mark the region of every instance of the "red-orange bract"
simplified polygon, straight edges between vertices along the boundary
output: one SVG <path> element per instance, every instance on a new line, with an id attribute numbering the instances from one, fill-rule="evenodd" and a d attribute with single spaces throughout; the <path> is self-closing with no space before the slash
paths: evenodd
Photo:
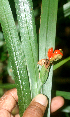
<path id="1" fill-rule="evenodd" d="M 56 61 L 62 58 L 63 54 L 62 49 L 56 50 L 53 52 L 53 48 L 51 48 L 49 49 L 47 54 L 48 58 L 51 62 Z"/>

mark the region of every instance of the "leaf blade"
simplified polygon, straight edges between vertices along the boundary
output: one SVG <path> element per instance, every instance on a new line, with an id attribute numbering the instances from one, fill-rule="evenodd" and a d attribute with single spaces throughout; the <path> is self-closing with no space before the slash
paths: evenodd
<path id="1" fill-rule="evenodd" d="M 42 12 L 43 10 L 41 17 L 41 24 L 40 28 L 39 41 L 40 39 L 39 44 L 39 60 L 41 59 L 45 59 L 47 55 L 48 49 L 52 47 L 53 47 L 54 50 L 55 46 L 55 42 L 56 28 L 57 13 L 58 0 L 54 1 L 56 0 L 52 1 L 54 0 L 43 0 L 42 3 Z M 43 91 L 42 93 L 46 95 L 47 97 L 48 95 L 49 101 L 48 115 L 46 116 L 50 117 L 50 108 L 51 96 L 52 82 L 53 68 L 53 66 L 51 66 L 49 74 L 49 76 L 46 82 L 43 86 Z M 46 88 L 47 86 L 47 90 Z"/>
<path id="2" fill-rule="evenodd" d="M 14 75 L 14 77 L 16 85 L 18 96 L 18 100 L 20 113 L 21 117 L 23 113 L 26 108 L 29 104 L 31 100 L 30 91 L 28 77 L 27 70 L 27 66 L 25 64 L 24 54 L 21 48 L 21 44 L 19 40 L 18 34 L 16 28 L 12 15 L 12 14 L 9 3 L 7 0 L 0 0 L 0 20 L 2 27 L 5 39 L 7 44 L 7 48 L 9 53 L 11 63 Z M 25 104 L 24 106 L 25 97 L 27 102 Z M 27 89 L 28 87 L 28 91 Z M 26 93 L 25 91 L 26 89 Z M 29 96 L 29 100 L 28 98 Z M 27 103 L 27 106 L 26 104 Z"/>
<path id="3" fill-rule="evenodd" d="M 22 45 L 25 55 L 27 61 L 26 61 L 28 72 L 30 84 L 30 86 L 32 94 L 32 98 L 36 96 L 38 93 L 38 86 L 37 82 L 39 77 L 37 76 L 39 75 L 37 66 L 38 58 L 38 48 L 37 39 L 35 24 L 34 19 L 33 12 L 32 8 L 33 9 L 32 1 L 30 0 L 24 0 L 26 1 L 22 0 L 18 1 L 19 0 L 15 0 L 16 4 L 16 8 L 18 9 L 17 11 L 18 17 L 17 17 L 20 29 L 20 32 Z"/>
<path id="4" fill-rule="evenodd" d="M 68 61 L 70 60 L 70 57 L 67 58 L 54 65 L 53 70 L 55 70 L 64 64 Z"/>

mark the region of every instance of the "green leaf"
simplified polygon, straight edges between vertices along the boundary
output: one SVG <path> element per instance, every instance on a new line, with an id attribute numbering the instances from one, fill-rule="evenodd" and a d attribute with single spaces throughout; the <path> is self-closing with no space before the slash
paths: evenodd
<path id="1" fill-rule="evenodd" d="M 64 17 L 66 17 L 70 15 L 70 1 L 64 5 L 63 6 Z"/>
<path id="2" fill-rule="evenodd" d="M 70 92 L 60 91 L 56 91 L 56 96 L 61 96 L 65 98 L 66 99 L 70 100 Z"/>
<path id="3" fill-rule="evenodd" d="M 55 70 L 64 64 L 68 61 L 70 60 L 70 57 L 67 58 L 54 65 L 53 70 Z"/>
<path id="4" fill-rule="evenodd" d="M 15 3 L 17 15 L 18 22 L 20 29 L 20 33 L 22 46 L 22 50 L 24 51 L 26 62 L 28 72 L 30 84 L 31 94 L 32 98 L 36 96 L 38 93 L 38 85 L 37 83 L 39 78 L 39 74 L 37 66 L 38 58 L 38 48 L 37 39 L 36 30 L 34 18 L 33 11 L 33 5 L 31 0 L 27 0 L 23 1 L 25 0 L 22 0 L 18 1 L 20 0 L 15 0 Z"/>
<path id="5" fill-rule="evenodd" d="M 57 12 L 57 6 L 58 0 L 55 1 L 57 2 L 48 0 L 43 0 L 42 3 L 41 18 L 40 32 L 39 37 L 39 60 L 45 58 L 46 58 L 48 49 L 52 47 L 55 48 L 55 41 L 56 27 Z"/>
<path id="6" fill-rule="evenodd" d="M 43 94 L 46 95 L 49 99 L 49 104 L 47 116 L 50 117 L 50 107 L 51 99 L 51 95 L 52 83 L 53 70 L 53 66 L 51 66 L 51 67 L 48 78 L 46 82 L 43 86 L 43 90 L 42 88 L 43 92 Z"/>
<path id="7" fill-rule="evenodd" d="M 45 59 L 47 57 L 47 53 L 49 48 L 53 47 L 54 50 L 55 46 L 55 42 L 56 28 L 57 13 L 58 0 L 54 1 L 56 0 L 42 0 L 42 4 L 41 17 L 40 33 L 39 36 L 39 60 L 41 59 Z M 50 108 L 51 96 L 52 82 L 53 68 L 53 66 L 51 66 L 49 74 L 49 76 L 46 82 L 43 86 L 43 91 L 42 93 L 46 95 L 47 97 L 48 95 L 49 101 L 48 115 L 46 116 L 50 117 Z"/>
<path id="8" fill-rule="evenodd" d="M 69 2 L 63 5 L 63 7 L 59 8 L 58 11 L 58 20 L 62 20 L 60 19 L 66 17 L 70 15 L 70 0 Z"/>
<path id="9" fill-rule="evenodd" d="M 24 52 L 23 52 L 20 40 L 19 41 L 18 34 L 16 28 L 15 23 L 13 19 L 12 13 L 10 7 L 9 2 L 6 0 L 0 0 L 0 21 L 4 35 L 5 40 L 6 42 L 9 55 L 12 67 L 13 72 L 16 85 L 18 96 L 19 111 L 21 117 L 24 111 L 27 107 L 29 104 L 31 100 L 30 90 L 29 83 L 28 75 L 27 71 L 27 67 L 25 63 L 26 63 Z"/>
<path id="10" fill-rule="evenodd" d="M 9 89 L 16 88 L 16 84 L 9 84 L 5 83 L 7 84 L 0 84 L 0 88 Z"/>

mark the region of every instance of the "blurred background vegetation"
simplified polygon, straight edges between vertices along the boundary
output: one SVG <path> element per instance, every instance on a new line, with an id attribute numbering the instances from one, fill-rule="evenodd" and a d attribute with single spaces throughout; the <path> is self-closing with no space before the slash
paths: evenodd
<path id="1" fill-rule="evenodd" d="M 63 51 L 63 56 L 62 60 L 70 56 L 70 14 L 69 14 L 66 16 L 64 16 L 63 7 L 63 5 L 70 1 L 70 0 L 59 0 L 58 7 L 57 24 L 56 36 L 55 49 L 62 49 Z M 0 84 L 11 83 L 15 84 L 14 83 L 14 79 L 11 77 L 12 71 L 9 60 L 9 57 L 6 46 L 5 41 L 2 30 L 1 25 L 0 26 Z M 53 78 L 53 85 L 52 90 L 54 90 L 65 91 L 70 92 L 70 61 L 69 61 L 63 65 L 56 70 L 54 71 Z M 41 6 L 42 1 L 40 0 L 33 0 L 34 9 L 34 13 L 35 19 L 36 27 L 37 35 L 39 32 L 40 22 Z M 15 22 L 18 32 L 19 36 L 20 35 L 19 30 L 17 19 L 16 11 L 15 6 L 14 0 L 9 0 L 10 5 L 13 15 Z M 52 116 L 56 116 L 58 112 L 58 117 L 67 117 L 67 114 L 61 112 L 60 114 L 57 110 L 57 112 L 51 115 Z M 0 88 L 0 98 L 7 89 L 4 89 Z M 65 101 L 67 102 L 65 103 L 70 105 L 70 101 Z M 70 8 L 68 12 L 70 13 Z M 58 62 L 53 63 L 55 64 Z"/>

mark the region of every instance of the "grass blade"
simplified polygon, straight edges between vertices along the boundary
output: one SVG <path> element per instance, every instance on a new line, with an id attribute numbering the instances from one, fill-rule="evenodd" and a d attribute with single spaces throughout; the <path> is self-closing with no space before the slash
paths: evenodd
<path id="1" fill-rule="evenodd" d="M 1 24 L 5 39 L 6 42 L 9 55 L 12 67 L 15 81 L 18 95 L 18 99 L 19 109 L 20 115 L 21 117 L 24 111 L 27 107 L 29 104 L 31 100 L 30 91 L 28 77 L 27 70 L 27 66 L 25 64 L 24 54 L 22 50 L 20 41 L 18 35 L 16 28 L 15 23 L 13 19 L 12 13 L 10 8 L 9 3 L 7 0 L 0 0 L 0 20 Z"/>
<path id="2" fill-rule="evenodd" d="M 55 48 L 55 40 L 56 30 L 56 26 L 57 12 L 58 0 L 54 1 L 56 0 L 42 0 L 42 4 L 41 17 L 41 24 L 40 28 L 39 41 L 39 60 L 41 59 L 45 59 L 47 57 L 47 53 L 48 49 L 52 47 Z M 53 66 L 52 65 L 49 73 L 49 76 L 46 82 L 43 86 L 43 95 L 44 93 L 47 97 L 48 95 L 49 100 L 49 104 L 48 113 L 47 117 L 50 117 L 50 109 L 51 95 L 52 81 L 53 70 Z"/>
<path id="3" fill-rule="evenodd" d="M 0 84 L 0 88 L 9 89 L 16 88 L 16 84 L 11 84 L 7 83 L 9 84 L 5 83 L 7 84 Z"/>
<path id="4" fill-rule="evenodd" d="M 64 64 L 68 61 L 70 60 L 70 57 L 67 58 L 61 61 L 53 66 L 53 70 L 55 70 Z"/>
<path id="5" fill-rule="evenodd" d="M 22 45 L 22 48 L 25 54 L 25 57 L 27 61 L 26 61 L 28 72 L 30 84 L 30 86 L 32 94 L 32 98 L 36 96 L 38 94 L 38 90 L 36 89 L 38 89 L 37 82 L 38 78 L 39 80 L 38 73 L 39 75 L 37 66 L 38 58 L 38 47 L 37 40 L 36 29 L 34 19 L 33 12 L 33 8 L 32 1 L 30 0 L 24 0 L 26 1 L 22 0 L 15 0 L 15 3 L 17 11 L 16 10 L 17 14 L 18 18 L 17 16 L 19 26 L 20 28 L 20 33 Z"/>
<path id="6" fill-rule="evenodd" d="M 63 5 L 64 17 L 66 17 L 70 15 L 70 2 L 66 3 L 68 4 Z"/>
<path id="7" fill-rule="evenodd" d="M 56 96 L 61 96 L 65 98 L 66 99 L 70 100 L 70 92 L 60 91 L 56 91 Z"/>

